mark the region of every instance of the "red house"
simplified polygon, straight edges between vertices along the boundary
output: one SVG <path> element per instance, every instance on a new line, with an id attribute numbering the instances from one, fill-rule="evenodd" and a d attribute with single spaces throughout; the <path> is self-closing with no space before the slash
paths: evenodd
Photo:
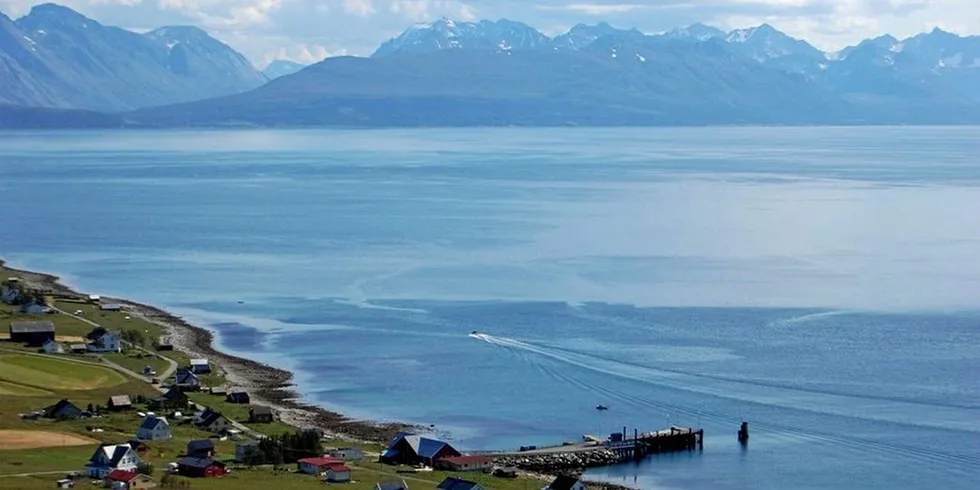
<path id="1" fill-rule="evenodd" d="M 341 466 L 345 463 L 342 459 L 323 456 L 325 457 L 318 457 L 301 459 L 297 461 L 297 471 L 302 473 L 318 475 L 323 473 L 333 466 Z"/>
<path id="2" fill-rule="evenodd" d="M 219 477 L 224 475 L 228 472 L 225 464 L 208 458 L 202 458 L 186 457 L 178 460 L 178 474 L 189 477 Z"/>

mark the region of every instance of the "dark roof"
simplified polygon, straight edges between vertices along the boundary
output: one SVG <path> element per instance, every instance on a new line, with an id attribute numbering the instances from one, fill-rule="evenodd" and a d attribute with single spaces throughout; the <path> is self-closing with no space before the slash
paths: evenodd
<path id="1" fill-rule="evenodd" d="M 202 416 L 201 421 L 198 425 L 206 427 L 211 425 L 223 417 L 222 413 L 208 408 L 206 408 Z"/>
<path id="2" fill-rule="evenodd" d="M 441 441 L 409 433 L 400 433 L 389 446 L 389 449 L 393 449 L 396 444 L 401 440 L 405 440 L 418 456 L 425 458 L 431 458 L 438 454 L 440 450 L 449 445 L 448 443 Z"/>
<path id="3" fill-rule="evenodd" d="M 175 387 L 170 389 L 162 395 L 162 398 L 169 400 L 172 400 L 186 398 L 185 394 Z"/>
<path id="4" fill-rule="evenodd" d="M 397 482 L 385 482 L 376 484 L 376 490 L 409 490 L 408 484 L 404 480 Z"/>
<path id="5" fill-rule="evenodd" d="M 10 325 L 10 334 L 19 333 L 38 333 L 55 332 L 55 327 L 53 323 L 49 321 L 13 321 Z"/>
<path id="6" fill-rule="evenodd" d="M 455 477 L 448 477 L 436 487 L 441 490 L 472 490 L 477 488 L 481 488 L 478 483 L 471 481 L 462 479 Z"/>
<path id="7" fill-rule="evenodd" d="M 94 341 L 106 334 L 109 331 L 105 328 L 100 326 L 95 328 L 86 335 L 87 339 Z"/>
<path id="8" fill-rule="evenodd" d="M 144 418 L 141 424 L 138 429 L 154 430 L 158 425 L 163 424 L 167 424 L 166 419 L 152 416 Z"/>
<path id="9" fill-rule="evenodd" d="M 261 405 L 252 405 L 250 408 L 250 412 L 254 415 L 272 415 L 273 413 L 271 408 L 267 406 Z"/>
<path id="10" fill-rule="evenodd" d="M 224 467 L 225 465 L 218 461 L 208 458 L 185 457 L 178 460 L 178 465 L 191 467 L 198 468 L 206 468 L 214 465 L 218 465 Z"/>
<path id="11" fill-rule="evenodd" d="M 575 484 L 579 482 L 579 479 L 571 476 L 565 475 L 560 475 L 547 487 L 552 490 L 571 490 Z"/>
<path id="12" fill-rule="evenodd" d="M 123 443 L 121 444 L 101 444 L 90 459 L 92 462 L 100 452 L 105 453 L 110 459 L 108 466 L 114 468 L 118 465 L 120 460 L 133 449 L 128 443 Z"/>
<path id="13" fill-rule="evenodd" d="M 214 451 L 214 443 L 209 439 L 203 439 L 201 440 L 193 440 L 188 443 L 187 448 L 187 452 L 189 453 L 201 451 Z"/>
<path id="14" fill-rule="evenodd" d="M 46 412 L 48 416 L 54 416 L 59 413 L 66 410 L 72 412 L 81 413 L 82 410 L 67 399 L 62 399 L 53 405 L 47 408 Z"/>
<path id="15" fill-rule="evenodd" d="M 185 384 L 190 383 L 198 379 L 196 375 L 188 369 L 184 368 L 179 368 L 176 372 L 176 380 L 177 384 Z"/>

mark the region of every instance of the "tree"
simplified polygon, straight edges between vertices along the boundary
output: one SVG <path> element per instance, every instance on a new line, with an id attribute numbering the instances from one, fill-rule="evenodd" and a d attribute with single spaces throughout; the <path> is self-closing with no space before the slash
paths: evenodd
<path id="1" fill-rule="evenodd" d="M 249 446 L 245 451 L 243 457 L 243 463 L 250 468 L 261 465 L 266 464 L 266 454 L 257 446 Z"/>
<path id="2" fill-rule="evenodd" d="M 89 403 L 87 407 L 87 411 L 90 413 L 95 413 L 95 409 L 92 403 Z"/>
<path id="3" fill-rule="evenodd" d="M 137 472 L 144 475 L 151 476 L 153 475 L 154 468 L 152 463 L 147 462 L 143 462 L 137 466 Z"/>

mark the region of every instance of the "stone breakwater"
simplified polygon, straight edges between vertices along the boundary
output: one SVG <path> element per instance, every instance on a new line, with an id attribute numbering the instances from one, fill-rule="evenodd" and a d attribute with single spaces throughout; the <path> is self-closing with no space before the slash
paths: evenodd
<path id="1" fill-rule="evenodd" d="M 587 468 L 613 465 L 627 461 L 630 458 L 621 456 L 614 452 L 604 448 L 598 448 L 594 450 L 573 452 L 501 456 L 494 458 L 494 464 L 501 466 L 512 466 L 527 471 L 549 474 L 553 474 L 557 472 Z"/>

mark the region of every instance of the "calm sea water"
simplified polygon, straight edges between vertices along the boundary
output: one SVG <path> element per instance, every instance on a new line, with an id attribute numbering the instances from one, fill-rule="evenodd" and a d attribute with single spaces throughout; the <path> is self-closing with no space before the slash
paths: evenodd
<path id="1" fill-rule="evenodd" d="M 0 133 L 0 255 L 21 266 L 54 271 L 87 291 L 124 296 L 164 306 L 216 330 L 225 349 L 295 370 L 306 399 L 362 417 L 434 424 L 467 450 L 578 440 L 583 435 L 682 424 L 706 429 L 705 450 L 590 472 L 595 476 L 652 489 L 979 488 L 980 471 L 980 128 L 749 129 L 316 131 Z M 753 438 L 746 449 L 736 444 L 735 431 L 742 420 L 749 421 Z"/>

